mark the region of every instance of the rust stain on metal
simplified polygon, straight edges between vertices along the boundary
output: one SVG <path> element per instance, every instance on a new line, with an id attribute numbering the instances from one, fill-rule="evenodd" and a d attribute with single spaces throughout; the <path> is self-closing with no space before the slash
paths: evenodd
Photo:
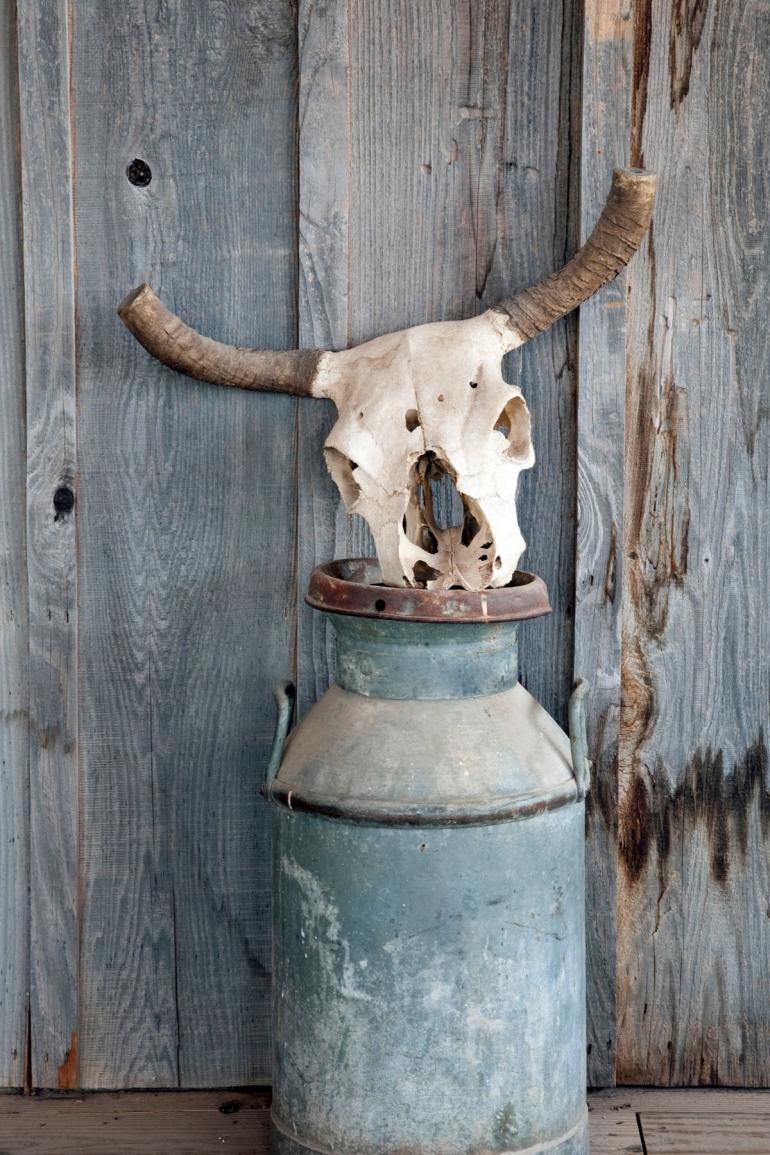
<path id="1" fill-rule="evenodd" d="M 78 1085 L 78 1040 L 76 1031 L 72 1031 L 70 1039 L 70 1045 L 58 1070 L 57 1086 L 61 1090 L 75 1090 Z"/>
<path id="2" fill-rule="evenodd" d="M 505 587 L 475 591 L 459 589 L 437 590 L 392 587 L 381 584 L 381 577 L 376 559 L 345 559 L 317 567 L 312 574 L 306 601 L 312 607 L 336 613 L 382 619 L 396 619 L 427 622 L 488 622 L 529 619 L 551 613 L 546 585 L 540 578 L 525 571 L 516 571 L 510 584 Z"/>
<path id="3" fill-rule="evenodd" d="M 689 92 L 693 61 L 701 42 L 708 6 L 708 0 L 673 0 L 671 18 L 669 47 L 670 95 L 671 107 L 677 111 Z"/>

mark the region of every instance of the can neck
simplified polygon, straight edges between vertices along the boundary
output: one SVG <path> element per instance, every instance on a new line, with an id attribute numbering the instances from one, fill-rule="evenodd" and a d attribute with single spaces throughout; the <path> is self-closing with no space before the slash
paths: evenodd
<path id="1" fill-rule="evenodd" d="M 331 614 L 337 637 L 337 683 L 344 689 L 367 696 L 391 699 L 419 699 L 434 700 L 486 696 L 514 687 L 518 677 L 518 622 L 465 623 L 397 621 Z"/>

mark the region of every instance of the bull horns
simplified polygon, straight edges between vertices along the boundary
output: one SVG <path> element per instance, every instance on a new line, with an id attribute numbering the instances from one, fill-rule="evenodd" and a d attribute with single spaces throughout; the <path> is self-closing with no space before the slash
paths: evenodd
<path id="1" fill-rule="evenodd" d="M 638 248 L 650 221 L 655 189 L 655 176 L 637 168 L 615 169 L 609 196 L 593 233 L 571 261 L 558 272 L 492 307 L 490 312 L 502 316 L 511 338 L 506 347 L 512 348 L 544 331 L 585 301 L 626 266 Z M 224 344 L 198 334 L 165 307 L 146 283 L 126 296 L 118 310 L 119 317 L 148 352 L 165 365 L 198 380 L 256 390 L 280 392 L 303 396 L 313 395 L 323 350 L 313 349 L 281 351 L 257 350 Z"/>
<path id="2" fill-rule="evenodd" d="M 323 351 L 315 349 L 279 351 L 249 349 L 222 343 L 203 336 L 188 326 L 164 306 L 146 282 L 130 293 L 119 306 L 118 315 L 142 346 L 155 358 L 169 367 L 198 380 L 256 390 L 280 392 L 303 396 L 309 395 Z"/>
<path id="3" fill-rule="evenodd" d="M 639 168 L 615 169 L 610 191 L 598 222 L 588 240 L 566 266 L 537 284 L 496 305 L 492 309 L 507 316 L 508 326 L 526 341 L 552 326 L 556 321 L 576 308 L 616 276 L 628 263 L 638 248 L 650 221 L 655 191 L 656 176 Z"/>

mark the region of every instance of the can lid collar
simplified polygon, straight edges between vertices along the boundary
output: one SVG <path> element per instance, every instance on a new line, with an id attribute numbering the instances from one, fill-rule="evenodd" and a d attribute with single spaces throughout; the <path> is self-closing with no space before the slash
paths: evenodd
<path id="1" fill-rule="evenodd" d="M 531 619 L 551 612 L 547 589 L 542 579 L 532 573 L 517 570 L 509 584 L 501 588 L 473 591 L 454 589 L 437 591 L 407 587 L 399 588 L 384 585 L 376 558 L 338 560 L 316 567 L 311 575 L 306 602 L 313 608 L 333 613 L 380 619 L 452 623 L 489 623 Z"/>

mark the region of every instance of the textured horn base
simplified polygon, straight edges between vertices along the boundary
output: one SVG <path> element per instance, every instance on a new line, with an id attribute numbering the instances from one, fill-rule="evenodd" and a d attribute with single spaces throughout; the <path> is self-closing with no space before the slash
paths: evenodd
<path id="1" fill-rule="evenodd" d="M 188 326 L 164 306 L 148 284 L 143 284 L 128 295 L 118 308 L 118 314 L 125 325 L 148 352 L 168 367 L 196 379 L 210 383 L 263 391 L 281 392 L 297 395 L 310 395 L 322 352 L 316 349 L 280 351 L 257 350 L 224 344 L 203 336 Z"/>
<path id="2" fill-rule="evenodd" d="M 506 316 L 509 325 L 523 340 L 530 339 L 553 325 L 555 321 L 580 305 L 624 268 L 637 250 L 650 221 L 655 191 L 655 176 L 642 170 L 628 168 L 615 170 L 611 189 L 599 221 L 587 242 L 563 269 L 535 285 L 496 305 L 494 309 Z"/>

